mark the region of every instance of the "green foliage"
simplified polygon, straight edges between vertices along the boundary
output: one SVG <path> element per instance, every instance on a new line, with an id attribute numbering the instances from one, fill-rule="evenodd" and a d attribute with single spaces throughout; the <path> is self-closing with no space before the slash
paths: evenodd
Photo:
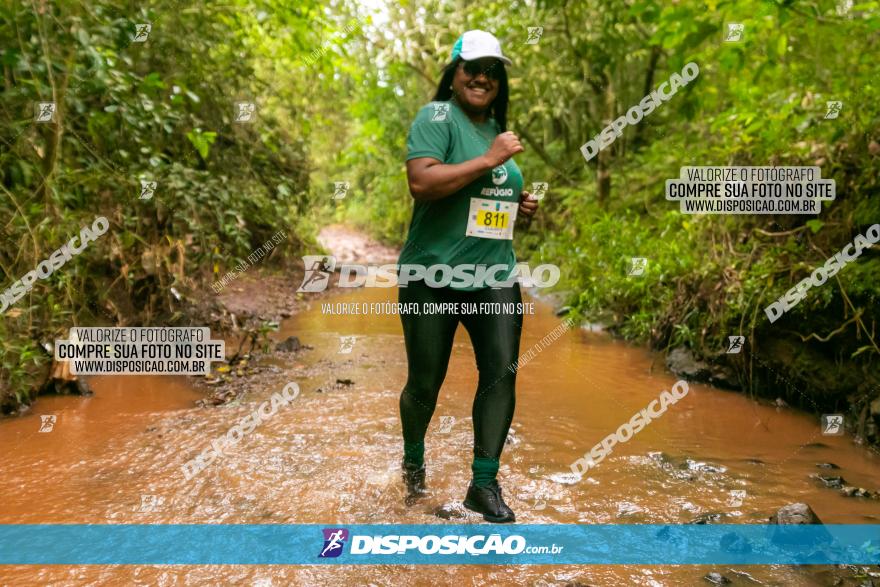
<path id="1" fill-rule="evenodd" d="M 706 356 L 719 353 L 728 333 L 815 340 L 837 331 L 822 351 L 867 368 L 877 362 L 878 257 L 870 251 L 823 287 L 815 289 L 780 323 L 771 328 L 762 310 L 869 225 L 879 221 L 880 151 L 877 51 L 880 10 L 876 2 L 859 4 L 839 15 L 836 2 L 801 3 L 758 1 L 666 2 L 635 0 L 569 2 L 550 0 L 535 4 L 462 6 L 454 2 L 435 1 L 390 8 L 393 16 L 385 26 L 366 30 L 369 41 L 349 79 L 340 81 L 347 93 L 346 110 L 336 119 L 345 136 L 337 156 L 323 167 L 361 189 L 331 212 L 339 219 L 355 220 L 395 243 L 404 238 L 411 208 L 403 165 L 407 127 L 418 108 L 430 100 L 454 40 L 467 28 L 494 31 L 514 63 L 511 74 L 510 125 L 527 150 L 516 157 L 527 181 L 547 181 L 551 188 L 530 230 L 517 233 L 518 256 L 561 265 L 564 289 L 578 314 L 610 325 L 624 335 L 663 347 L 687 344 Z M 664 198 L 664 180 L 677 177 L 682 165 L 815 165 L 837 182 L 837 201 L 826 203 L 821 216 L 686 216 Z M 578 148 L 691 60 L 701 67 L 698 78 L 617 139 L 605 155 L 586 163 Z M 630 257 L 647 257 L 649 269 L 639 278 L 625 275 Z M 746 25 L 742 42 L 724 42 L 727 22 Z M 825 120 L 826 100 L 842 100 L 844 107 L 838 120 Z M 524 44 L 531 25 L 544 28 L 538 44 Z M 603 191 L 599 178 L 610 177 L 610 191 Z"/>
<path id="2" fill-rule="evenodd" d="M 6 395 L 25 402 L 50 357 L 39 347 L 78 323 L 146 323 L 178 319 L 179 309 L 170 287 L 186 294 L 238 262 L 280 228 L 293 235 L 282 252 L 295 255 L 315 223 L 308 215 L 307 111 L 287 105 L 303 101 L 303 70 L 288 66 L 314 42 L 311 23 L 303 16 L 316 8 L 314 3 L 257 2 L 205 3 L 154 2 L 148 7 L 131 9 L 116 2 L 101 0 L 87 4 L 66 3 L 4 4 L 0 34 L 5 40 L 0 58 L 4 73 L 0 134 L 4 145 L 0 160 L 0 213 L 5 220 L 0 258 L 4 291 L 98 216 L 109 218 L 111 229 L 9 308 L 0 319 L 3 362 L 0 366 L 0 405 Z M 34 102 L 57 102 L 56 123 L 36 124 L 33 119 Z M 234 122 L 237 101 L 255 102 L 257 118 L 247 125 Z M 132 41 L 136 23 L 152 23 L 146 43 Z M 158 182 L 153 197 L 141 199 L 141 180 Z"/>

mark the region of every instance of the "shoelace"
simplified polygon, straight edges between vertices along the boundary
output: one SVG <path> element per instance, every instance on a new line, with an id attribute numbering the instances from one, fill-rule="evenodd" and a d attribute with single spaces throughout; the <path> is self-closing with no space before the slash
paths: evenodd
<path id="1" fill-rule="evenodd" d="M 500 507 L 504 503 L 501 494 L 501 489 L 498 484 L 488 486 L 493 500 L 496 506 Z"/>

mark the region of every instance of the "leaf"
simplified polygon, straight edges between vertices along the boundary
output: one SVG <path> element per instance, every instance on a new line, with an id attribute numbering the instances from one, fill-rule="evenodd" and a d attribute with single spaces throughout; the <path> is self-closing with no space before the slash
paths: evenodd
<path id="1" fill-rule="evenodd" d="M 780 58 L 784 58 L 787 50 L 787 37 L 785 34 L 781 34 L 777 42 L 777 51 Z"/>
<path id="2" fill-rule="evenodd" d="M 807 227 L 811 230 L 814 235 L 824 226 L 824 222 L 818 219 L 811 219 L 805 223 Z"/>
<path id="3" fill-rule="evenodd" d="M 216 132 L 203 132 L 199 129 L 194 129 L 193 131 L 189 131 L 186 135 L 190 142 L 196 149 L 203 160 L 207 159 L 210 149 L 216 138 Z"/>

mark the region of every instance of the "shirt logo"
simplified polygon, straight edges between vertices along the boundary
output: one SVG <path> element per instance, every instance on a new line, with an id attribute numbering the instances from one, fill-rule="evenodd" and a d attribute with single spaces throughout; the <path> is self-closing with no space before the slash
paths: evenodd
<path id="1" fill-rule="evenodd" d="M 318 558 L 333 558 L 338 557 L 342 553 L 344 544 L 349 536 L 349 530 L 342 528 L 328 528 L 322 530 L 324 538 L 323 548 Z"/>
<path id="2" fill-rule="evenodd" d="M 503 164 L 496 167 L 492 170 L 492 180 L 495 185 L 502 185 L 507 181 L 508 177 L 508 173 L 506 168 Z"/>

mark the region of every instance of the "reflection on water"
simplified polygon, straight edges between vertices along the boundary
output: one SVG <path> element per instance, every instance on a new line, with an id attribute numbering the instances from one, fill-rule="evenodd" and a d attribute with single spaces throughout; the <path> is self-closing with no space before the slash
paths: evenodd
<path id="1" fill-rule="evenodd" d="M 470 413 L 477 372 L 466 332 L 459 328 L 449 371 L 426 443 L 430 496 L 418 505 L 406 508 L 398 475 L 401 452 L 397 401 L 406 376 L 403 340 L 398 316 L 322 315 L 320 301 L 308 311 L 283 323 L 279 338 L 295 335 L 314 348 L 272 362 L 283 369 L 276 386 L 252 389 L 237 405 L 205 409 L 191 407 L 198 396 L 182 377 L 94 377 L 94 397 L 41 397 L 32 415 L 0 422 L 2 461 L 0 523 L 445 523 L 483 523 L 481 518 L 459 507 L 467 486 L 472 445 Z M 521 523 L 683 523 L 699 519 L 732 523 L 761 523 L 781 505 L 806 501 L 825 523 L 879 523 L 880 502 L 846 497 L 813 481 L 811 474 L 829 474 L 816 463 L 834 463 L 849 484 L 880 490 L 880 469 L 874 456 L 845 437 L 821 436 L 817 417 L 756 404 L 742 395 L 693 384 L 689 393 L 578 481 L 569 465 L 676 382 L 652 353 L 591 332 L 569 331 L 520 370 L 514 428 L 502 458 L 500 477 L 507 499 Z M 739 584 L 781 585 L 822 585 L 830 569 L 782 567 L 534 567 L 350 567 L 322 568 L 205 566 L 197 567 L 15 567 L 3 569 L 4 581 L 26 584 L 202 584 L 303 585 L 350 584 L 399 585 L 564 584 L 571 581 L 595 585 L 695 585 L 708 571 L 720 572 Z M 288 381 L 299 382 L 302 393 L 189 481 L 180 468 Z M 537 313 L 526 318 L 521 349 L 528 350 L 560 323 L 548 306 L 537 303 Z M 378 302 L 396 298 L 394 288 L 346 292 L 333 301 Z M 39 432 L 42 414 L 57 416 L 51 432 Z"/>

